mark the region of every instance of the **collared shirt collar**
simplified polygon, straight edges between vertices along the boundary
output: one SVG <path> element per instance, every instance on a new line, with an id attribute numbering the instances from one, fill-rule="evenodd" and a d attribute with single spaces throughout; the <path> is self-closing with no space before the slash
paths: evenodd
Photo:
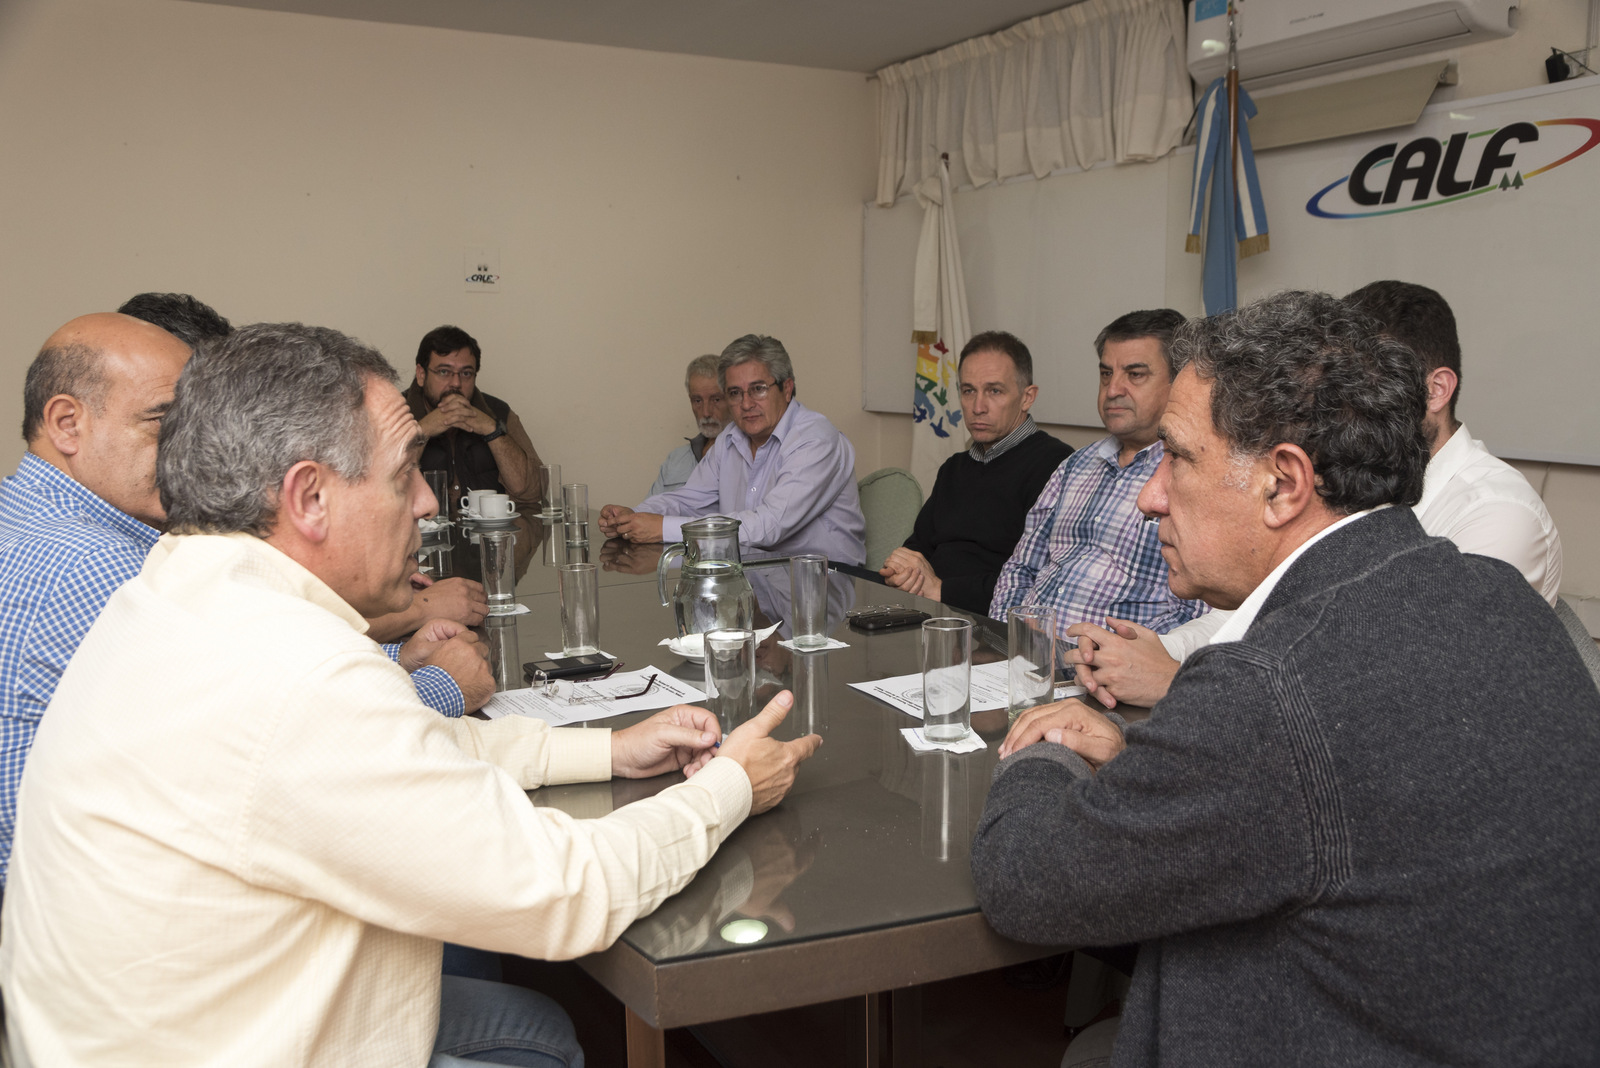
<path id="1" fill-rule="evenodd" d="M 991 444 L 987 450 L 982 450 L 975 441 L 969 448 L 968 453 L 971 458 L 983 464 L 990 463 L 1023 442 L 1039 430 L 1030 414 L 1025 416 L 1024 420 L 1012 431 L 999 440 Z"/>
<path id="2" fill-rule="evenodd" d="M 1418 514 L 1422 514 L 1459 470 L 1474 459 L 1470 434 L 1466 426 L 1462 423 L 1435 455 L 1431 457 L 1426 469 L 1423 492 L 1414 509 Z"/>
<path id="3" fill-rule="evenodd" d="M 1133 470 L 1147 460 L 1152 461 L 1152 466 L 1159 463 L 1164 453 L 1163 443 L 1158 440 L 1139 450 L 1132 461 L 1124 469 L 1119 460 L 1121 444 L 1114 436 L 1107 436 L 1091 446 L 1097 456 L 1110 465 L 1120 469 Z"/>
<path id="4" fill-rule="evenodd" d="M 152 551 L 147 566 L 153 567 L 163 563 L 187 543 L 194 542 L 218 546 L 229 541 L 240 551 L 268 565 L 284 590 L 333 614 L 343 620 L 359 633 L 365 634 L 370 626 L 356 610 L 321 579 L 300 563 L 263 539 L 249 533 L 234 532 L 226 534 L 164 534 Z"/>
<path id="5" fill-rule="evenodd" d="M 749 463 L 752 459 L 749 446 L 750 440 L 735 419 L 716 440 L 729 443 L 726 447 L 734 449 Z M 765 448 L 768 443 L 773 444 L 775 450 L 780 446 L 802 407 L 797 399 L 791 399 L 784 413 L 769 438 L 760 448 Z"/>
<path id="6" fill-rule="evenodd" d="M 1294 550 L 1267 576 L 1211 638 L 1210 644 L 1237 641 L 1243 638 L 1264 604 L 1285 573 L 1306 551 L 1323 538 L 1363 517 L 1390 506 L 1386 504 L 1373 509 L 1362 510 L 1345 517 L 1317 532 Z"/>
<path id="7" fill-rule="evenodd" d="M 24 482 L 32 482 L 59 498 L 61 502 L 75 505 L 96 521 L 123 531 L 152 545 L 160 535 L 160 531 L 115 507 L 45 459 L 31 452 L 26 452 L 20 462 L 15 476 Z"/>

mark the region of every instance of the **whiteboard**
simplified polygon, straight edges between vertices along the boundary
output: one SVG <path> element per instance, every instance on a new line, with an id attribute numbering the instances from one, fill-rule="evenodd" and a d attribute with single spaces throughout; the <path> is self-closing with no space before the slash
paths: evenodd
<path id="1" fill-rule="evenodd" d="M 1031 414 L 1042 423 L 1096 426 L 1098 377 L 1092 341 L 1105 325 L 1128 310 L 1164 305 L 1167 161 L 1102 168 L 956 193 L 953 198 L 973 332 L 1002 328 L 1016 334 L 1031 351 L 1040 394 Z M 865 206 L 864 245 L 864 406 L 867 410 L 910 413 L 916 350 L 911 343 L 913 267 L 923 211 L 911 197 L 888 209 Z"/>
<path id="2" fill-rule="evenodd" d="M 1600 121 L 1600 77 L 1493 96 L 1430 106 L 1414 127 L 1262 152 L 1257 160 L 1271 232 L 1271 251 L 1240 262 L 1241 301 L 1290 287 L 1345 293 L 1375 279 L 1396 278 L 1433 287 L 1444 295 L 1456 314 L 1464 352 L 1459 416 L 1498 456 L 1600 465 L 1600 147 L 1585 151 L 1593 128 L 1558 120 Z M 1097 426 L 1092 338 L 1112 318 L 1132 309 L 1165 306 L 1197 313 L 1200 257 L 1183 253 L 1192 150 L 1181 150 L 1153 164 L 1124 165 L 957 193 L 955 203 L 973 327 L 1010 329 L 1033 350 L 1041 395 L 1034 414 L 1041 422 Z M 911 275 L 922 210 L 909 198 L 891 209 L 865 208 L 863 262 L 864 408 L 909 413 L 914 351 L 910 343 Z M 1356 205 L 1347 197 L 1348 177 L 1366 155 L 1391 142 L 1401 151 L 1420 138 L 1437 139 L 1443 156 L 1454 134 L 1465 134 L 1455 177 L 1469 182 L 1494 131 L 1518 123 L 1540 124 L 1536 143 L 1509 142 L 1514 162 L 1493 172 L 1493 188 L 1449 199 L 1435 189 L 1419 204 L 1415 179 L 1404 181 L 1393 204 Z M 1365 188 L 1386 193 L 1390 161 L 1367 169 Z M 1499 190 L 1499 178 L 1525 177 L 1522 187 Z"/>

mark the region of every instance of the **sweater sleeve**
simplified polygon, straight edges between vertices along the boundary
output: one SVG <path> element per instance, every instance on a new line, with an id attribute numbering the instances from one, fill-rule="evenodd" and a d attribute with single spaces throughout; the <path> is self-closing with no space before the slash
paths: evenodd
<path id="1" fill-rule="evenodd" d="M 972 846 L 972 870 L 979 902 L 992 927 L 1010 937 L 1041 944 L 1100 945 L 1126 943 L 1267 915 L 1308 902 L 1340 876 L 1337 859 L 1349 855 L 1326 767 L 1326 747 L 1309 735 L 1311 716 L 1285 712 L 1304 699 L 1293 673 L 1279 664 L 1264 664 L 1260 652 L 1238 644 L 1201 651 L 1193 658 L 1149 721 L 1129 727 L 1125 750 L 1091 777 L 1082 763 L 1050 758 L 1060 753 L 1051 743 L 1038 743 L 1000 765 Z"/>
<path id="2" fill-rule="evenodd" d="M 903 543 L 904 547 L 928 557 L 934 552 L 936 546 L 935 539 L 934 518 L 939 508 L 950 507 L 953 502 L 946 500 L 950 492 L 949 483 L 955 457 L 950 457 L 943 462 L 937 472 L 933 488 L 919 511 L 912 532 Z"/>

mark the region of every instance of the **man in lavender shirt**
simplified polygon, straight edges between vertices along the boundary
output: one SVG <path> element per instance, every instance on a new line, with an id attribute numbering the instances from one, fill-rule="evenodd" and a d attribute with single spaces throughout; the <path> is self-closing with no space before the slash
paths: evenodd
<path id="1" fill-rule="evenodd" d="M 684 487 L 649 497 L 635 509 L 609 504 L 600 511 L 599 526 L 604 535 L 639 542 L 679 541 L 683 522 L 706 515 L 725 515 L 739 520 L 742 548 L 782 554 L 809 552 L 826 554 L 830 560 L 862 565 L 865 558 L 865 526 L 854 475 L 854 450 L 847 438 L 825 417 L 799 403 L 791 361 L 781 342 L 769 336 L 747 335 L 731 343 L 718 358 L 718 378 L 735 422 L 707 450 Z"/>

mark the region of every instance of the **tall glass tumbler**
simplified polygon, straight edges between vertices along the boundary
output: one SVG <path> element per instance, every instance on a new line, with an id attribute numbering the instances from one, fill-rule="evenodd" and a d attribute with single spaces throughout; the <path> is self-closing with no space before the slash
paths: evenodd
<path id="1" fill-rule="evenodd" d="M 541 465 L 540 469 L 543 483 L 540 499 L 540 514 L 545 517 L 558 517 L 562 516 L 561 484 L 561 465 Z"/>
<path id="2" fill-rule="evenodd" d="M 1011 607 L 1008 613 L 1008 720 L 1013 723 L 1025 709 L 1050 702 L 1053 698 L 1056 663 L 1056 609 L 1041 605 Z"/>
<path id="3" fill-rule="evenodd" d="M 490 616 L 515 613 L 515 554 L 516 530 L 487 530 L 478 533 L 483 584 Z"/>
<path id="4" fill-rule="evenodd" d="M 707 703 L 708 710 L 716 715 L 725 734 L 752 717 L 755 687 L 756 635 L 752 630 L 711 630 L 704 635 Z"/>
<path id="5" fill-rule="evenodd" d="M 970 732 L 970 683 L 972 648 L 972 624 L 969 620 L 952 617 L 940 617 L 924 621 L 922 628 L 924 735 L 931 742 L 946 742 L 960 740 Z"/>
<path id="6" fill-rule="evenodd" d="M 562 495 L 565 537 L 568 544 L 586 543 L 588 539 L 588 496 L 586 484 L 571 483 L 562 486 Z"/>
<path id="7" fill-rule="evenodd" d="M 817 648 L 828 644 L 826 629 L 827 578 L 828 566 L 827 556 L 818 554 L 802 554 L 791 557 L 791 638 L 798 648 Z"/>
<path id="8" fill-rule="evenodd" d="M 597 565 L 590 563 L 569 563 L 558 566 L 558 578 L 563 650 L 565 657 L 599 653 L 598 584 Z"/>

